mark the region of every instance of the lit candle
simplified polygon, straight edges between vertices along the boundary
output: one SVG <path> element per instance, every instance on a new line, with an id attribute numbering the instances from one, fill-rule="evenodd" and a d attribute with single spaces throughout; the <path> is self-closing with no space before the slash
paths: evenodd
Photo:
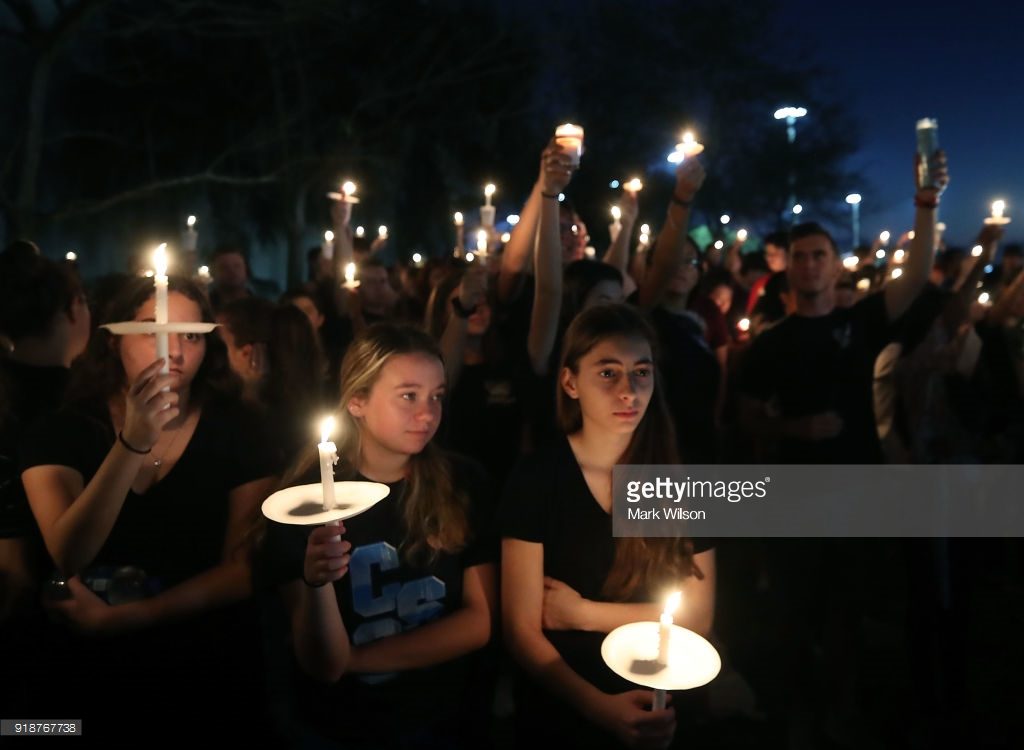
<path id="1" fill-rule="evenodd" d="M 507 244 L 511 239 L 511 233 L 507 232 L 506 232 L 501 235 L 501 241 L 503 244 Z"/>
<path id="2" fill-rule="evenodd" d="M 696 140 L 692 132 L 686 131 L 682 137 L 682 141 L 676 145 L 674 152 L 668 156 L 668 161 L 677 164 L 682 163 L 685 159 L 698 155 L 704 150 L 704 146 Z"/>
<path id="3" fill-rule="evenodd" d="M 724 248 L 724 241 L 720 240 L 719 240 L 714 243 L 714 247 L 716 250 L 720 250 Z"/>
<path id="4" fill-rule="evenodd" d="M 355 194 L 357 190 L 357 187 L 355 183 L 351 181 L 346 181 L 341 185 L 342 201 L 348 202 Z"/>
<path id="5" fill-rule="evenodd" d="M 857 283 L 855 288 L 859 291 L 866 291 L 870 289 L 870 280 L 866 278 L 861 278 Z"/>
<path id="6" fill-rule="evenodd" d="M 365 236 L 365 228 L 362 226 L 357 226 L 355 232 L 355 236 L 361 238 Z"/>
<path id="7" fill-rule="evenodd" d="M 577 125 L 570 123 L 566 123 L 557 127 L 555 133 L 555 141 L 571 158 L 572 167 L 579 167 L 582 154 L 584 137 L 584 129 Z"/>
<path id="8" fill-rule="evenodd" d="M 587 246 L 584 250 L 584 254 L 587 259 L 594 259 L 596 256 L 596 248 L 591 246 Z"/>
<path id="9" fill-rule="evenodd" d="M 886 256 L 886 251 L 881 248 L 876 251 L 876 258 L 880 260 L 883 260 Z"/>
<path id="10" fill-rule="evenodd" d="M 485 197 L 485 205 L 480 207 L 481 224 L 485 227 L 493 227 L 495 222 L 496 209 L 492 204 L 492 198 L 496 190 L 495 184 L 487 184 L 484 191 Z"/>
<path id="11" fill-rule="evenodd" d="M 987 305 L 990 300 L 990 295 L 986 292 L 982 292 L 978 298 L 978 303 L 983 305 Z"/>
<path id="12" fill-rule="evenodd" d="M 745 229 L 739 229 L 736 236 L 738 241 L 742 243 L 746 242 L 748 235 L 748 231 Z"/>
<path id="13" fill-rule="evenodd" d="M 332 510 L 335 506 L 334 479 L 334 466 L 338 460 L 337 449 L 335 443 L 331 442 L 330 438 L 335 426 L 335 420 L 333 416 L 327 416 L 320 423 L 321 440 L 318 446 L 322 490 L 323 506 L 324 511 Z"/>
<path id="14" fill-rule="evenodd" d="M 643 184 L 639 178 L 634 177 L 623 185 L 623 189 L 631 193 L 635 194 L 643 189 Z"/>
<path id="15" fill-rule="evenodd" d="M 415 265 L 419 266 L 422 262 L 422 256 L 419 252 L 415 252 L 412 256 L 412 260 Z"/>
<path id="16" fill-rule="evenodd" d="M 454 212 L 454 223 L 456 227 L 462 227 L 464 224 L 464 218 L 462 212 Z"/>
<path id="17" fill-rule="evenodd" d="M 731 220 L 731 218 L 728 214 L 724 214 L 720 216 L 720 221 L 723 225 L 727 225 Z"/>
<path id="18" fill-rule="evenodd" d="M 480 229 L 477 233 L 477 254 L 482 256 L 486 254 L 488 249 L 488 234 L 486 230 Z"/>
<path id="19" fill-rule="evenodd" d="M 1006 206 L 1005 200 L 995 200 L 991 205 L 991 215 L 985 219 L 985 224 L 996 225 L 1004 225 L 1010 223 L 1010 218 L 1005 216 Z"/>
<path id="20" fill-rule="evenodd" d="M 68 251 L 65 256 L 66 260 L 70 262 L 75 262 L 77 259 L 77 254 L 73 251 Z"/>
<path id="21" fill-rule="evenodd" d="M 345 277 L 344 288 L 350 291 L 358 288 L 359 284 L 355 277 L 356 275 L 356 265 L 354 262 L 350 262 L 345 265 L 344 273 Z"/>
<path id="22" fill-rule="evenodd" d="M 384 240 L 388 238 L 388 228 L 384 225 L 380 225 L 378 228 L 378 238 Z"/>
<path id="23" fill-rule="evenodd" d="M 198 233 L 195 226 L 197 221 L 196 216 L 192 215 L 187 217 L 186 228 L 183 245 L 183 249 L 187 252 L 192 252 L 197 249 L 198 241 Z"/>
<path id="24" fill-rule="evenodd" d="M 321 248 L 321 253 L 323 257 L 329 260 L 333 258 L 334 248 L 334 238 L 335 236 L 332 230 L 326 230 L 324 233 L 324 239 Z"/>
<path id="25" fill-rule="evenodd" d="M 657 663 L 663 667 L 668 665 L 670 651 L 671 633 L 673 625 L 673 614 L 680 604 L 681 598 L 681 592 L 675 592 L 668 597 L 663 611 L 660 617 L 658 634 L 659 638 Z M 666 694 L 664 690 L 655 690 L 652 709 L 661 710 L 665 708 L 666 700 Z"/>
<path id="26" fill-rule="evenodd" d="M 203 265 L 198 267 L 198 275 L 200 279 L 204 282 L 209 282 L 210 278 L 210 273 L 208 265 Z"/>
<path id="27" fill-rule="evenodd" d="M 851 271 L 856 269 L 859 264 L 859 258 L 855 255 L 850 255 L 843 259 L 843 265 L 846 269 Z"/>
<path id="28" fill-rule="evenodd" d="M 475 258 L 474 254 L 471 252 L 466 254 L 466 261 L 471 263 L 474 262 Z"/>
<path id="29" fill-rule="evenodd" d="M 748 332 L 750 328 L 750 322 L 749 318 L 744 317 L 737 322 L 737 328 L 742 332 Z"/>
<path id="30" fill-rule="evenodd" d="M 901 277 L 903 272 L 901 268 L 895 268 L 891 274 L 891 279 L 897 279 Z"/>
<path id="31" fill-rule="evenodd" d="M 883 245 L 889 241 L 891 235 L 889 231 L 887 230 L 882 232 L 879 236 L 879 240 Z"/>
<path id="32" fill-rule="evenodd" d="M 518 224 L 520 220 L 520 216 L 515 214 L 506 216 L 506 221 L 510 226 L 514 226 Z"/>
<path id="33" fill-rule="evenodd" d="M 982 245 L 977 245 L 972 248 L 971 253 L 972 257 L 978 257 L 982 255 L 983 249 Z"/>
<path id="34" fill-rule="evenodd" d="M 621 217 L 621 211 L 620 207 L 616 205 L 611 207 L 611 213 L 613 220 L 609 227 L 610 240 L 614 243 L 621 231 L 622 226 L 620 221 Z"/>
<path id="35" fill-rule="evenodd" d="M 155 321 L 159 326 L 168 323 L 168 280 L 167 273 L 168 261 L 166 251 L 166 244 L 162 243 L 155 249 L 153 257 L 155 297 Z M 165 360 L 160 373 L 165 374 L 169 373 L 168 336 L 167 331 L 160 331 L 156 333 L 157 351 L 157 358 Z"/>
<path id="36" fill-rule="evenodd" d="M 894 251 L 893 257 L 893 261 L 898 264 L 903 262 L 905 255 L 905 251 L 901 248 L 899 248 Z"/>
<path id="37" fill-rule="evenodd" d="M 455 212 L 453 217 L 456 234 L 456 241 L 454 253 L 455 257 L 463 256 L 465 239 L 464 234 L 465 229 L 464 224 L 464 217 L 462 212 Z"/>

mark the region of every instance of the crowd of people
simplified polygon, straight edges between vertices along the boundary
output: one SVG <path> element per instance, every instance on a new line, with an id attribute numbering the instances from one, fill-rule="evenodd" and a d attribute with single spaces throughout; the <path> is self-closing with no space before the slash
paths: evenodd
<path id="1" fill-rule="evenodd" d="M 161 742 L 202 734 L 295 747 L 426 748 L 510 746 L 628 747 L 862 746 L 866 598 L 905 601 L 905 654 L 917 704 L 906 711 L 940 734 L 965 689 L 962 644 L 970 625 L 971 553 L 951 543 L 878 545 L 869 540 L 746 540 L 613 538 L 612 469 L 619 464 L 793 463 L 797 464 L 1018 463 L 1024 456 L 1024 285 L 1020 246 L 1000 246 L 1001 228 L 983 228 L 977 253 L 943 245 L 935 213 L 948 178 L 942 152 L 930 164 L 934 185 L 907 185 L 914 226 L 882 264 L 871 247 L 847 261 L 826 228 L 810 221 L 766 236 L 759 252 L 743 253 L 739 239 L 699 247 L 688 232 L 706 172 L 698 159 L 683 160 L 657 237 L 633 247 L 638 196 L 624 193 L 620 231 L 605 252 L 589 259 L 586 224 L 563 194 L 578 167 L 554 140 L 542 152 L 537 180 L 506 243 L 492 231 L 488 251 L 392 266 L 349 226 L 350 206 L 334 204 L 334 248 L 310 251 L 308 283 L 269 300 L 253 285 L 243 249 L 225 245 L 211 254 L 212 279 L 171 277 L 167 301 L 171 323 L 219 323 L 214 333 L 172 333 L 163 359 L 152 334 L 113 335 L 102 323 L 156 320 L 153 280 L 127 273 L 86 286 L 73 265 L 49 259 L 29 241 L 12 242 L 0 257 L 0 664 L 0 703 L 4 716 L 82 717 L 86 736 Z M 656 619 L 669 590 L 685 593 L 676 622 L 710 639 L 724 655 L 720 679 L 655 707 L 652 693 L 618 678 L 600 658 L 603 636 L 624 623 Z M 388 497 L 357 517 L 311 529 L 267 521 L 260 505 L 276 489 L 320 481 L 313 425 L 326 412 L 339 420 L 337 477 L 386 483 Z M 347 262 L 356 263 L 359 286 L 341 284 Z"/>

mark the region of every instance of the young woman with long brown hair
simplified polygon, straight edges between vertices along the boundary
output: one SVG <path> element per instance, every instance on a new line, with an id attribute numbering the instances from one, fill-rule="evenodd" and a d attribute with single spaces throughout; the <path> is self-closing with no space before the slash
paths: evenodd
<path id="1" fill-rule="evenodd" d="M 523 747 L 541 737 L 578 746 L 666 746 L 672 739 L 676 722 L 673 708 L 651 711 L 652 691 L 640 690 L 614 675 L 602 662 L 599 648 L 605 634 L 624 623 L 658 619 L 667 592 L 682 589 L 687 606 L 677 622 L 699 633 L 709 632 L 714 608 L 715 552 L 697 539 L 612 538 L 612 468 L 617 464 L 675 464 L 674 434 L 655 374 L 655 334 L 638 312 L 624 305 L 599 305 L 584 312 L 573 321 L 566 334 L 557 393 L 557 416 L 564 435 L 518 467 L 507 485 L 502 510 L 502 608 L 506 642 L 524 673 L 517 695 L 517 741 Z"/>
<path id="2" fill-rule="evenodd" d="M 468 656 L 490 642 L 496 607 L 496 544 L 481 506 L 488 500 L 484 476 L 473 465 L 446 455 L 432 442 L 440 422 L 446 380 L 439 347 L 427 333 L 408 326 L 377 324 L 366 329 L 351 345 L 343 361 L 336 442 L 340 459 L 335 478 L 371 480 L 389 485 L 390 494 L 366 512 L 343 523 L 316 528 L 308 537 L 272 523 L 266 536 L 265 554 L 277 569 L 291 625 L 294 656 L 298 666 L 296 704 L 302 725 L 297 743 L 316 747 L 326 739 L 349 747 L 476 747 L 468 735 L 475 722 L 465 706 L 472 687 L 467 680 Z M 285 482 L 320 481 L 313 449 Z"/>

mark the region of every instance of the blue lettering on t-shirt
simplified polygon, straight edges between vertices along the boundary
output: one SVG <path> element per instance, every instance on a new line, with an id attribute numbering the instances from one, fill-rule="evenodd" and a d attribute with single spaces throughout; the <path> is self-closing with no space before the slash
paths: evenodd
<path id="1" fill-rule="evenodd" d="M 394 582 L 382 585 L 377 580 L 378 588 L 375 593 L 374 579 L 384 573 L 399 568 L 401 564 L 396 548 L 384 541 L 357 547 L 352 553 L 349 569 L 353 607 L 356 613 L 365 620 L 352 632 L 352 644 L 358 646 L 414 628 L 440 616 L 444 609 L 442 601 L 446 593 L 446 583 L 435 576 L 427 576 L 403 583 Z M 376 684 L 394 678 L 394 673 L 360 676 L 365 683 Z"/>

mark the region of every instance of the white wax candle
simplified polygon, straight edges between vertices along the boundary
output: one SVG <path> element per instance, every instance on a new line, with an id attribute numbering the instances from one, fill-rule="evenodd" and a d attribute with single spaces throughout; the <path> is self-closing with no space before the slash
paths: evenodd
<path id="1" fill-rule="evenodd" d="M 155 311 L 154 319 L 157 324 L 166 324 L 168 320 L 168 288 L 166 244 L 161 244 L 156 250 L 153 257 L 154 269 Z M 162 358 L 164 363 L 161 369 L 161 374 L 167 374 L 169 370 L 169 350 L 168 333 L 159 331 L 156 335 L 157 349 L 157 359 Z"/>
<path id="2" fill-rule="evenodd" d="M 353 290 L 359 287 L 359 283 L 355 278 L 357 268 L 354 262 L 346 263 L 344 272 L 345 276 L 344 288 L 348 290 Z"/>
<path id="3" fill-rule="evenodd" d="M 198 233 L 195 227 L 196 222 L 196 218 L 193 214 L 187 217 L 187 225 L 184 239 L 183 248 L 186 252 L 191 252 L 197 250 L 198 238 Z"/>
<path id="4" fill-rule="evenodd" d="M 333 258 L 334 250 L 334 240 L 335 236 L 332 230 L 326 230 L 324 234 L 324 239 L 321 248 L 321 253 L 324 258 L 329 260 Z"/>
<path id="5" fill-rule="evenodd" d="M 321 421 L 321 441 L 318 445 L 321 479 L 323 506 L 324 511 L 332 510 L 335 506 L 334 479 L 334 466 L 338 459 L 336 445 L 328 439 L 333 431 L 335 421 L 333 417 L 327 417 Z"/>
<path id="6" fill-rule="evenodd" d="M 657 663 L 663 666 L 668 666 L 670 651 L 671 633 L 673 625 L 673 612 L 678 608 L 681 597 L 681 592 L 675 592 L 669 596 L 659 620 L 659 641 Z M 662 690 L 654 690 L 652 710 L 663 710 L 666 705 L 666 692 Z"/>
<path id="7" fill-rule="evenodd" d="M 488 235 L 486 230 L 480 229 L 477 233 L 477 254 L 483 255 L 487 253 L 488 249 Z"/>
<path id="8" fill-rule="evenodd" d="M 615 242 L 621 230 L 621 224 L 620 220 L 621 216 L 621 209 L 617 206 L 612 206 L 611 210 L 611 214 L 613 218 L 613 223 L 609 225 L 609 230 L 611 242 Z"/>
<path id="9" fill-rule="evenodd" d="M 571 123 L 566 123 L 557 127 L 555 133 L 555 137 L 556 143 L 560 146 L 570 155 L 573 166 L 578 166 L 580 162 L 582 153 L 584 136 L 584 128 Z"/>
<path id="10" fill-rule="evenodd" d="M 487 184 L 484 189 L 485 199 L 485 206 L 490 207 L 492 204 L 492 197 L 496 190 L 496 186 L 493 184 Z"/>

